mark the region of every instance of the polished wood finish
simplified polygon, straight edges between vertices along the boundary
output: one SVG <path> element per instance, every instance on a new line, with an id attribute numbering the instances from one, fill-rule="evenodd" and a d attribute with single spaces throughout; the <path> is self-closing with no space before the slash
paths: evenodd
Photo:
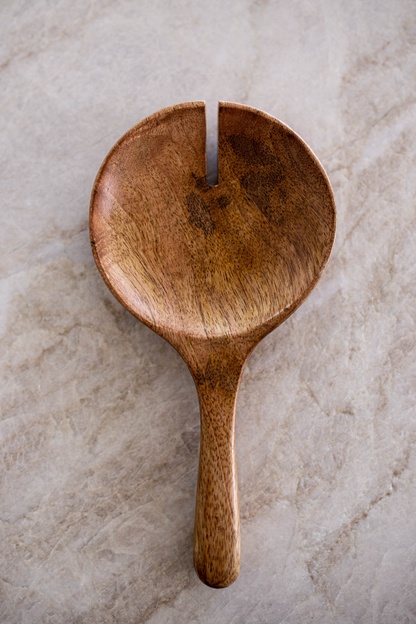
<path id="1" fill-rule="evenodd" d="M 228 587 L 238 576 L 240 564 L 240 535 L 235 443 L 235 412 L 238 389 L 246 359 L 257 343 L 293 313 L 315 286 L 329 258 L 335 235 L 336 210 L 332 190 L 323 168 L 306 144 L 289 128 L 264 112 L 242 105 L 224 102 L 219 103 L 219 184 L 213 188 L 206 181 L 206 127 L 204 102 L 190 102 L 164 109 L 142 121 L 123 136 L 107 156 L 96 178 L 91 201 L 90 224 L 91 242 L 96 263 L 110 290 L 130 312 L 171 343 L 187 363 L 197 387 L 201 414 L 201 438 L 194 539 L 194 564 L 201 581 L 213 587 Z"/>

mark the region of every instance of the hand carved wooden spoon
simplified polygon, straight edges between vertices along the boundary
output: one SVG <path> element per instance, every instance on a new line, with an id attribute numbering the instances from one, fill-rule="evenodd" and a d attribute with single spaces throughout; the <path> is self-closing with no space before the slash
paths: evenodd
<path id="1" fill-rule="evenodd" d="M 201 440 L 194 537 L 194 564 L 201 581 L 213 587 L 228 587 L 238 576 L 240 564 L 240 535 L 235 444 L 235 409 L 239 385 L 246 359 L 258 342 L 287 318 L 302 303 L 315 286 L 329 258 L 335 234 L 336 212 L 332 189 L 323 168 L 306 144 L 289 128 L 264 112 L 239 104 L 220 102 L 219 107 L 218 186 L 212 187 L 206 182 L 206 131 L 204 102 L 191 102 L 163 109 L 138 124 L 123 136 L 106 157 L 96 179 L 91 199 L 90 226 L 91 243 L 98 269 L 113 294 L 135 316 L 172 344 L 185 360 L 196 384 L 201 412 Z"/>

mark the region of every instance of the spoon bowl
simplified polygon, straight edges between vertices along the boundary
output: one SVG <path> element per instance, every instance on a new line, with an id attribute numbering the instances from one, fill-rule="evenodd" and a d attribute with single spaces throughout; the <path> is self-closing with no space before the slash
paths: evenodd
<path id="1" fill-rule="evenodd" d="M 336 211 L 332 189 L 322 166 L 307 145 L 289 128 L 264 112 L 243 105 L 219 102 L 218 185 L 210 186 L 206 179 L 206 127 L 204 102 L 189 102 L 158 111 L 128 131 L 108 154 L 96 178 L 91 198 L 90 231 L 92 248 L 99 271 L 112 292 L 129 311 L 172 344 L 188 365 L 198 392 L 201 414 L 201 441 L 194 537 L 194 564 L 201 581 L 213 587 L 226 587 L 237 578 L 240 565 L 240 536 L 235 448 L 235 407 L 240 380 L 247 357 L 259 341 L 294 312 L 316 285 L 328 260 L 335 236 Z"/>

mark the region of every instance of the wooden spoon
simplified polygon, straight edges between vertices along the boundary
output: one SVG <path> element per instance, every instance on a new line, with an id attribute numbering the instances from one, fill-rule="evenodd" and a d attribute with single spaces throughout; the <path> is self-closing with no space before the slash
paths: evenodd
<path id="1" fill-rule="evenodd" d="M 196 384 L 201 412 L 201 437 L 194 538 L 194 565 L 200 580 L 212 587 L 226 587 L 236 580 L 240 566 L 240 530 L 235 447 L 235 415 L 237 395 L 245 362 L 257 343 L 293 313 L 314 288 L 329 258 L 335 235 L 336 209 L 329 180 L 314 154 L 294 132 L 272 116 L 250 107 L 228 102 L 219 102 L 218 186 L 210 186 L 206 179 L 206 139 L 205 102 L 194 101 L 167 108 L 148 117 L 125 134 L 111 150 L 98 173 L 92 193 L 90 219 L 91 244 L 98 269 L 114 296 L 134 315 L 168 341 L 185 360 Z"/>

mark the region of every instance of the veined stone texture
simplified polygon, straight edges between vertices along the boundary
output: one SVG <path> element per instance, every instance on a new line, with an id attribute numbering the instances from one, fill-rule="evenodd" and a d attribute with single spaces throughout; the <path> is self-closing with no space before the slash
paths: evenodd
<path id="1" fill-rule="evenodd" d="M 416 368 L 415 364 L 416 266 L 416 7 L 414 0 L 322 0 L 196 1 L 131 0 L 4 0 L 0 6 L 0 182 L 1 222 L 0 310 L 1 350 L 0 623 L 5 624 L 309 624 L 410 624 L 416 622 Z M 93 262 L 88 235 L 88 205 L 94 177 L 111 146 L 136 122 L 165 106 L 198 98 L 208 101 L 209 154 L 214 150 L 217 100 L 250 104 L 283 120 L 310 145 L 329 174 L 338 206 L 338 231 L 332 258 L 317 288 L 296 313 L 256 348 L 245 370 L 238 403 L 237 440 L 242 536 L 242 570 L 235 584 L 224 590 L 211 590 L 198 580 L 192 566 L 192 542 L 199 439 L 198 403 L 190 373 L 174 349 L 129 314 L 109 293 Z"/>

